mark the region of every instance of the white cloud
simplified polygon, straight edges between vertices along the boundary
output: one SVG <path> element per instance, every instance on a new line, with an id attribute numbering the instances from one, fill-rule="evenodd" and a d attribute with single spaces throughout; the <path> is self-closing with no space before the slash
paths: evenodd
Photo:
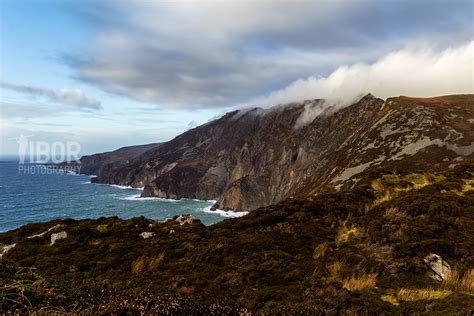
<path id="1" fill-rule="evenodd" d="M 26 95 L 34 96 L 39 97 L 44 97 L 48 101 L 65 105 L 72 106 L 84 109 L 101 109 L 101 103 L 95 99 L 87 97 L 83 91 L 79 89 L 63 89 L 56 91 L 47 88 L 23 85 L 13 83 L 4 81 L 0 81 L 0 88 L 9 90 L 17 92 Z"/>
<path id="2" fill-rule="evenodd" d="M 427 48 L 423 49 L 405 49 L 391 53 L 371 64 L 365 64 L 361 63 L 350 66 L 341 66 L 329 75 L 321 78 L 312 77 L 296 80 L 285 88 L 271 93 L 266 96 L 254 99 L 251 104 L 268 107 L 274 105 L 295 102 L 312 99 L 327 99 L 326 107 L 332 105 L 344 106 L 350 104 L 362 95 L 369 93 L 382 98 L 402 95 L 424 97 L 454 94 L 469 94 L 474 93 L 474 40 L 464 45 L 437 52 Z M 320 114 L 325 107 L 319 107 L 312 111 L 308 110 L 308 121 Z"/>
<path id="3" fill-rule="evenodd" d="M 60 102 L 66 104 L 74 105 L 76 106 L 94 109 L 99 109 L 101 106 L 100 102 L 96 100 L 87 97 L 83 91 L 79 89 L 62 89 L 54 94 L 54 98 Z"/>

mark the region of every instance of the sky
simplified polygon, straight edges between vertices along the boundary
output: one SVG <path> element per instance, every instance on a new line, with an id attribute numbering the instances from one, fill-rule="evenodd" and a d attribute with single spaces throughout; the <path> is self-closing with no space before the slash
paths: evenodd
<path id="1" fill-rule="evenodd" d="M 19 151 L 15 138 L 28 135 L 30 140 L 52 142 L 78 141 L 81 146 L 81 155 L 116 149 L 122 146 L 166 141 L 187 130 L 216 118 L 233 109 L 254 106 L 269 107 L 278 104 L 317 98 L 324 98 L 343 105 L 349 104 L 362 94 L 371 93 L 382 98 L 399 95 L 428 96 L 462 93 L 474 93 L 474 2 L 470 0 L 292 0 L 175 1 L 67 0 L 1 0 L 0 9 L 0 155 L 14 155 Z"/>

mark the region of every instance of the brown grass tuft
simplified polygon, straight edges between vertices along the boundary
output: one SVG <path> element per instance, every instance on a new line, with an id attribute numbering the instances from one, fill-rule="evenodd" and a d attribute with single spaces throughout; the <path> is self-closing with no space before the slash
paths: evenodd
<path id="1" fill-rule="evenodd" d="M 372 289 L 376 287 L 376 282 L 377 274 L 373 273 L 374 274 L 368 274 L 358 277 L 354 277 L 354 276 L 344 280 L 343 283 L 343 287 L 350 291 L 359 291 L 361 290 Z"/>
<path id="2" fill-rule="evenodd" d="M 389 303 L 398 307 L 399 303 L 396 297 L 390 294 L 386 295 L 382 295 L 381 297 L 381 300 Z"/>
<path id="3" fill-rule="evenodd" d="M 108 225 L 106 224 L 101 224 L 97 226 L 96 229 L 98 232 L 103 233 L 107 232 L 108 230 Z"/>
<path id="4" fill-rule="evenodd" d="M 152 272 L 156 270 L 161 264 L 164 259 L 166 253 L 162 252 L 156 257 L 154 257 L 149 260 L 148 267 L 148 271 Z"/>
<path id="5" fill-rule="evenodd" d="M 324 242 L 315 247 L 313 254 L 313 258 L 316 259 L 323 257 L 328 249 L 328 243 L 326 242 Z"/>
<path id="6" fill-rule="evenodd" d="M 380 179 L 376 179 L 371 182 L 371 187 L 376 191 L 380 192 L 384 192 L 386 189 L 385 185 L 383 183 Z"/>
<path id="7" fill-rule="evenodd" d="M 399 300 L 406 301 L 430 300 L 441 299 L 451 294 L 451 291 L 444 290 L 424 289 L 409 289 L 401 288 L 398 292 L 397 296 Z"/>
<path id="8" fill-rule="evenodd" d="M 342 244 L 347 242 L 353 238 L 358 237 L 360 234 L 360 230 L 356 227 L 348 227 L 347 228 L 345 224 L 339 228 L 335 239 L 336 245 L 339 246 Z"/>
<path id="9" fill-rule="evenodd" d="M 474 269 L 470 269 L 461 276 L 459 272 L 453 269 L 447 278 L 447 279 L 443 281 L 443 288 L 446 290 L 471 294 L 474 294 Z"/>
<path id="10" fill-rule="evenodd" d="M 144 269 L 146 265 L 144 257 L 139 257 L 139 258 L 133 261 L 131 265 L 133 274 L 134 273 L 141 273 Z"/>

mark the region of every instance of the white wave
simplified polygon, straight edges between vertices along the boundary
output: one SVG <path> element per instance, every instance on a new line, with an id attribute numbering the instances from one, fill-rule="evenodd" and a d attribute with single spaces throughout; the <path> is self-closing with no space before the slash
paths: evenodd
<path id="1" fill-rule="evenodd" d="M 136 200 L 140 198 L 140 194 L 135 194 L 137 195 L 126 196 L 128 197 L 121 197 L 117 199 L 124 200 Z"/>
<path id="2" fill-rule="evenodd" d="M 168 199 L 156 197 L 141 197 L 141 195 L 139 194 L 136 194 L 125 197 L 118 198 L 121 200 L 144 201 L 151 201 L 149 200 L 168 202 L 179 202 L 182 200 Z"/>
<path id="3" fill-rule="evenodd" d="M 205 208 L 201 211 L 208 213 L 217 214 L 224 217 L 232 218 L 241 217 L 248 214 L 248 212 L 244 211 L 230 211 L 232 210 L 227 211 L 218 209 L 214 210 L 211 210 L 212 205 Z"/>
<path id="4" fill-rule="evenodd" d="M 114 187 L 120 189 L 134 189 L 130 186 L 118 185 L 114 184 L 110 184 L 111 187 Z"/>
<path id="5" fill-rule="evenodd" d="M 96 185 L 102 185 L 109 186 L 120 189 L 127 189 L 138 190 L 142 190 L 145 188 L 143 187 L 139 187 L 135 188 L 131 186 L 120 185 L 114 184 L 109 184 L 97 183 L 93 183 Z"/>
<path id="6" fill-rule="evenodd" d="M 91 182 L 89 181 L 82 181 L 84 182 L 80 182 L 80 184 L 91 184 Z"/>

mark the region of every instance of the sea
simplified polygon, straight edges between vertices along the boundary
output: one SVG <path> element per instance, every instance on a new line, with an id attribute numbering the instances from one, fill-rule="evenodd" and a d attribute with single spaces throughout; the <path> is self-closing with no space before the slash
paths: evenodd
<path id="1" fill-rule="evenodd" d="M 92 176 L 78 174 L 50 169 L 46 166 L 34 163 L 20 164 L 15 161 L 1 161 L 0 166 L 0 232 L 9 231 L 29 223 L 45 222 L 55 219 L 71 218 L 76 219 L 92 219 L 102 217 L 117 216 L 124 219 L 142 216 L 155 220 L 164 221 L 177 215 L 190 214 L 195 218 L 200 219 L 204 225 L 214 224 L 228 217 L 237 217 L 247 214 L 243 212 L 238 212 L 217 210 L 213 211 L 211 207 L 215 201 L 188 199 L 177 200 L 157 198 L 140 198 L 141 189 L 114 185 L 94 184 L 90 181 Z"/>

